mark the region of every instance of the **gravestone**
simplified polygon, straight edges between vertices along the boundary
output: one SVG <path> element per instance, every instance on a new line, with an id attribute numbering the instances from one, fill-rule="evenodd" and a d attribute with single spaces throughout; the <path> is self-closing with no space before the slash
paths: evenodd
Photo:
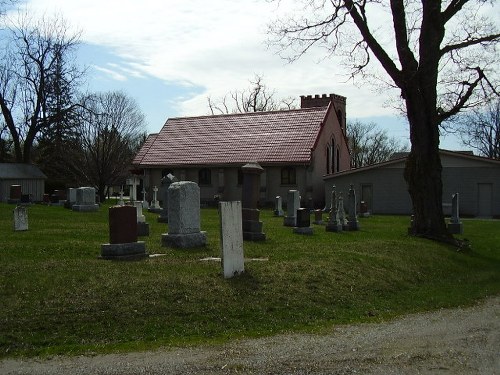
<path id="1" fill-rule="evenodd" d="M 260 195 L 260 175 L 265 170 L 257 163 L 248 163 L 241 168 L 243 175 L 242 198 L 242 216 L 243 240 L 258 241 L 266 240 L 266 236 L 262 231 L 263 223 L 259 220 L 260 212 L 258 208 L 257 208 Z"/>
<path id="2" fill-rule="evenodd" d="M 282 197 L 280 196 L 276 196 L 275 201 L 275 205 L 274 216 L 282 217 L 284 214 L 282 206 Z"/>
<path id="3" fill-rule="evenodd" d="M 124 198 L 124 191 L 121 189 L 119 193 L 119 196 L 118 205 L 122 206 L 125 205 Z"/>
<path id="4" fill-rule="evenodd" d="M 26 206 L 17 206 L 13 211 L 14 227 L 14 231 L 24 231 L 28 230 L 28 210 Z"/>
<path id="5" fill-rule="evenodd" d="M 321 209 L 317 209 L 315 210 L 314 211 L 314 219 L 313 223 L 317 225 L 324 225 L 323 216 L 323 210 Z"/>
<path id="6" fill-rule="evenodd" d="M 458 192 L 452 195 L 452 211 L 451 215 L 450 222 L 447 227 L 448 227 L 448 232 L 451 234 L 463 234 L 463 225 L 459 217 L 459 194 Z"/>
<path id="7" fill-rule="evenodd" d="M 10 192 L 9 199 L 6 201 L 10 204 L 16 204 L 20 203 L 22 195 L 22 192 L 21 185 L 15 184 L 14 185 L 10 185 Z"/>
<path id="8" fill-rule="evenodd" d="M 67 191 L 66 196 L 67 198 L 64 207 L 67 208 L 71 209 L 74 204 L 76 204 L 76 198 L 77 190 L 74 188 L 68 188 Z"/>
<path id="9" fill-rule="evenodd" d="M 95 191 L 94 187 L 81 187 L 76 190 L 76 203 L 72 206 L 72 210 L 76 211 L 85 212 L 98 211 L 99 205 L 95 203 L 96 198 Z"/>
<path id="10" fill-rule="evenodd" d="M 149 226 L 149 225 L 146 221 L 145 217 L 142 212 L 143 206 L 141 201 L 135 201 L 134 204 L 137 214 L 137 232 L 138 236 L 149 236 L 150 231 Z"/>
<path id="11" fill-rule="evenodd" d="M 189 248 L 202 246 L 206 246 L 206 232 L 200 231 L 200 191 L 198 185 L 194 182 L 186 181 L 180 182 L 173 182 L 168 189 L 168 228 L 169 232 L 166 234 L 162 234 L 162 246 L 169 246 L 181 248 Z"/>
<path id="12" fill-rule="evenodd" d="M 161 180 L 160 196 L 161 196 L 163 206 L 161 210 L 158 218 L 158 222 L 164 223 L 168 223 L 168 190 L 171 184 L 179 180 L 173 175 L 169 173 L 164 177 Z"/>
<path id="13" fill-rule="evenodd" d="M 284 226 L 288 226 L 295 227 L 296 225 L 296 213 L 300 206 L 300 198 L 299 191 L 295 190 L 289 190 L 287 194 L 287 215 L 284 219 Z"/>
<path id="14" fill-rule="evenodd" d="M 244 272 L 244 259 L 243 242 L 242 219 L 242 206 L 240 201 L 234 201 L 230 202 L 219 202 L 221 250 L 221 260 L 224 278 L 231 278 Z"/>
<path id="15" fill-rule="evenodd" d="M 147 193 L 145 189 L 146 188 L 143 188 L 142 195 L 142 206 L 144 209 L 148 209 L 149 207 L 148 201 L 146 199 Z"/>
<path id="16" fill-rule="evenodd" d="M 310 209 L 308 208 L 300 208 L 297 210 L 296 217 L 296 227 L 294 227 L 293 232 L 299 234 L 311 235 L 313 234 L 313 230 L 310 226 Z"/>
<path id="17" fill-rule="evenodd" d="M 326 226 L 326 231 L 333 232 L 341 232 L 342 230 L 342 224 L 339 220 L 338 213 L 338 203 L 336 195 L 335 186 L 334 184 L 333 189 L 331 195 L 331 205 L 330 209 L 328 222 Z"/>
<path id="18" fill-rule="evenodd" d="M 137 200 L 137 195 L 138 191 L 137 191 L 139 184 L 140 186 L 140 179 L 134 176 L 126 179 L 126 183 L 129 187 L 129 200 L 132 202 L 136 200 Z"/>
<path id="19" fill-rule="evenodd" d="M 339 224 L 340 225 L 341 225 L 343 230 L 348 230 L 346 215 L 344 207 L 344 202 L 342 192 L 339 193 L 337 212 L 337 216 Z"/>
<path id="20" fill-rule="evenodd" d="M 347 226 L 348 230 L 353 231 L 359 230 L 359 222 L 357 216 L 356 207 L 357 209 L 356 197 L 354 187 L 351 183 L 350 188 L 348 194 L 348 211 L 349 213 L 347 222 Z"/>
<path id="21" fill-rule="evenodd" d="M 145 246 L 145 242 L 141 241 L 137 241 L 137 209 L 132 206 L 113 206 L 109 208 L 109 244 L 101 244 L 101 258 L 113 260 L 133 260 L 148 257 Z"/>
<path id="22" fill-rule="evenodd" d="M 155 186 L 154 186 L 152 190 L 153 190 L 153 199 L 149 208 L 148 209 L 149 212 L 158 213 L 162 212 L 161 211 L 161 208 L 158 200 L 157 199 L 157 194 L 159 189 Z"/>

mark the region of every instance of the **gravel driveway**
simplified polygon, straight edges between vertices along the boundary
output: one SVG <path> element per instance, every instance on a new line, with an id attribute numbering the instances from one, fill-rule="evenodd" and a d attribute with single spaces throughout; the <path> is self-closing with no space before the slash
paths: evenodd
<path id="1" fill-rule="evenodd" d="M 336 326 L 326 335 L 296 334 L 279 335 L 267 338 L 235 341 L 219 346 L 184 348 L 151 352 L 105 355 L 89 357 L 58 357 L 48 360 L 4 360 L 0 362 L 0 374 L 116 374 L 124 375 L 147 374 L 365 374 L 500 374 L 500 296 L 490 298 L 475 307 L 442 310 L 430 313 L 414 314 L 381 324 L 364 324 Z"/>

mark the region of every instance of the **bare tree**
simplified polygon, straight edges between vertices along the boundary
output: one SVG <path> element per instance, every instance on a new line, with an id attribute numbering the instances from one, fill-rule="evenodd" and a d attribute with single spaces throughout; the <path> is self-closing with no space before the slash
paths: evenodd
<path id="1" fill-rule="evenodd" d="M 10 30 L 11 40 L 6 54 L 2 56 L 0 63 L 0 106 L 5 126 L 9 133 L 14 155 L 16 161 L 28 163 L 32 161 L 32 150 L 37 138 L 40 134 L 49 132 L 55 124 L 62 124 L 65 117 L 78 106 L 71 99 L 71 95 L 79 84 L 83 73 L 73 62 L 73 53 L 78 43 L 78 34 L 69 34 L 69 28 L 61 18 L 49 19 L 43 19 L 37 22 L 32 22 L 25 14 Z M 56 97 L 59 97 L 58 102 L 59 106 L 55 105 Z M 64 94 L 64 100 L 60 100 Z M 64 87 L 63 91 L 59 90 Z"/>
<path id="2" fill-rule="evenodd" d="M 463 145 L 473 148 L 481 155 L 493 159 L 500 159 L 500 99 L 497 99 L 486 106 L 474 109 L 467 113 L 459 117 L 457 121 L 458 127 L 457 131 L 460 136 Z"/>
<path id="3" fill-rule="evenodd" d="M 295 107 L 294 98 L 285 98 L 278 100 L 275 99 L 275 91 L 269 91 L 267 87 L 263 82 L 263 78 L 259 75 L 255 75 L 254 79 L 250 81 L 252 86 L 249 89 L 240 91 L 236 90 L 231 92 L 220 99 L 215 101 L 208 97 L 208 105 L 212 115 L 221 114 L 255 112 L 280 110 L 285 109 L 291 109 Z"/>
<path id="4" fill-rule="evenodd" d="M 349 64 L 352 76 L 367 73 L 374 56 L 385 73 L 376 76 L 380 79 L 387 78 L 390 85 L 400 91 L 410 129 L 411 150 L 406 163 L 405 176 L 412 201 L 414 217 L 412 234 L 438 240 L 456 242 L 447 231 L 442 208 L 442 167 L 439 155 L 439 140 L 440 124 L 456 114 L 464 108 L 476 105 L 492 95 L 498 95 L 498 55 L 495 49 L 500 37 L 493 21 L 487 17 L 492 14 L 493 1 L 479 0 L 331 0 L 303 0 L 303 9 L 297 17 L 279 20 L 269 28 L 273 38 L 271 42 L 283 51 L 292 51 L 291 60 L 295 59 L 306 53 L 315 45 L 326 47 L 330 53 L 345 57 L 344 61 Z"/>
<path id="5" fill-rule="evenodd" d="M 133 158 L 145 139 L 146 129 L 145 118 L 136 101 L 121 92 L 109 92 L 92 95 L 86 98 L 81 110 L 82 116 L 78 132 L 79 148 L 75 150 L 73 167 L 79 180 L 96 188 L 102 202 L 105 198 L 109 187 L 118 184 L 122 178 L 126 177 Z"/>
<path id="6" fill-rule="evenodd" d="M 385 130 L 376 129 L 376 123 L 363 123 L 359 121 L 347 124 L 347 135 L 349 144 L 349 148 L 351 152 L 351 168 L 358 168 L 389 160 L 393 153 L 407 151 L 407 148 L 400 143 L 397 139 L 389 136 Z"/>

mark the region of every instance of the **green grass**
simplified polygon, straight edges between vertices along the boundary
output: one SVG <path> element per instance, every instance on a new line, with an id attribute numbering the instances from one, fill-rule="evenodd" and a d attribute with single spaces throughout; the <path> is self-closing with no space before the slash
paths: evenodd
<path id="1" fill-rule="evenodd" d="M 60 207 L 33 206 L 29 208 L 29 232 L 14 232 L 12 228 L 12 205 L 0 204 L 0 357 L 93 353 L 140 350 L 169 346 L 219 343 L 232 338 L 253 337 L 293 331 L 320 332 L 333 324 L 382 320 L 406 313 L 470 304 L 485 296 L 499 294 L 500 288 L 500 221 L 464 220 L 465 237 L 471 242 L 471 249 L 460 252 L 446 245 L 407 236 L 408 217 L 380 216 L 361 219 L 361 232 L 330 233 L 317 225 L 313 236 L 296 235 L 268 210 L 262 210 L 261 217 L 267 237 L 265 242 L 244 242 L 245 256 L 250 258 L 267 257 L 268 261 L 248 262 L 245 275 L 229 280 L 222 279 L 220 263 L 200 262 L 200 258 L 219 255 L 218 213 L 215 209 L 202 209 L 202 229 L 207 231 L 208 245 L 204 248 L 184 250 L 161 247 L 161 234 L 167 232 L 167 224 L 156 223 L 156 215 L 145 213 L 152 233 L 145 239 L 147 252 L 167 255 L 136 262 L 117 262 L 98 259 L 101 244 L 108 242 L 107 206 L 94 213 L 73 212 Z"/>

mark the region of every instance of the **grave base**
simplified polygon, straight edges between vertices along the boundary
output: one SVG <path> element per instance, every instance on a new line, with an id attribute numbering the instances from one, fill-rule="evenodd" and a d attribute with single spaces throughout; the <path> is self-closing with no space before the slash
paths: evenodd
<path id="1" fill-rule="evenodd" d="M 344 228 L 344 230 L 349 231 L 356 231 L 360 229 L 359 223 L 356 219 L 356 221 L 349 221 L 346 225 L 347 229 Z"/>
<path id="2" fill-rule="evenodd" d="M 136 242 L 119 244 L 101 244 L 101 254 L 100 258 L 108 260 L 134 260 L 149 257 L 145 250 L 145 242 L 141 241 Z"/>
<path id="3" fill-rule="evenodd" d="M 327 223 L 326 227 L 326 231 L 331 232 L 342 232 L 343 229 L 341 224 L 337 223 Z"/>
<path id="4" fill-rule="evenodd" d="M 140 236 L 149 236 L 150 232 L 149 225 L 149 223 L 143 222 L 138 222 L 137 225 L 137 235 Z"/>
<path id="5" fill-rule="evenodd" d="M 160 215 L 157 219 L 157 222 L 160 223 L 168 223 L 168 216 L 164 216 Z"/>
<path id="6" fill-rule="evenodd" d="M 243 239 L 249 241 L 262 241 L 266 240 L 266 237 L 265 233 L 259 232 L 243 232 Z"/>
<path id="7" fill-rule="evenodd" d="M 294 227 L 293 229 L 293 233 L 307 235 L 312 235 L 313 233 L 313 228 L 311 227 Z"/>
<path id="8" fill-rule="evenodd" d="M 83 212 L 93 212 L 98 211 L 99 207 L 99 205 L 97 204 L 79 205 L 76 204 L 72 206 L 72 210 L 74 211 Z"/>
<path id="9" fill-rule="evenodd" d="M 162 246 L 166 246 L 180 248 L 189 248 L 205 246 L 206 244 L 206 231 L 200 231 L 202 232 L 187 234 L 172 234 L 168 233 L 166 234 L 162 234 Z"/>
<path id="10" fill-rule="evenodd" d="M 285 217 L 284 218 L 284 226 L 295 227 L 296 223 L 296 217 L 291 217 L 287 216 Z"/>
<path id="11" fill-rule="evenodd" d="M 159 214 L 161 213 L 163 209 L 159 207 L 149 207 L 147 210 L 152 213 Z"/>
<path id="12" fill-rule="evenodd" d="M 459 223 L 449 223 L 447 227 L 450 234 L 463 234 L 463 225 L 460 221 Z"/>

